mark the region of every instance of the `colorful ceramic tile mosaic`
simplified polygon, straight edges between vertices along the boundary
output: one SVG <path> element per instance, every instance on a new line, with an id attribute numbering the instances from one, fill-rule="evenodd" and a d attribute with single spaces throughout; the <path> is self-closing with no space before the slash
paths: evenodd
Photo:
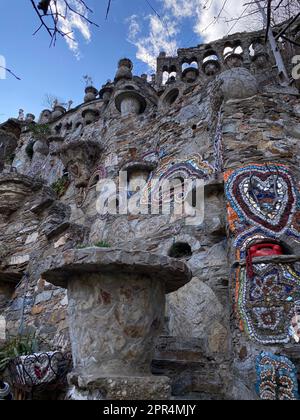
<path id="1" fill-rule="evenodd" d="M 150 195 L 153 203 L 158 203 L 162 200 L 161 193 L 161 186 L 165 180 L 181 179 L 185 180 L 196 179 L 207 179 L 214 173 L 214 169 L 210 164 L 203 160 L 202 155 L 196 154 L 184 161 L 169 156 L 162 159 L 158 168 L 152 175 L 148 182 L 142 201 L 143 204 L 148 203 Z M 163 197 L 164 203 L 168 202 L 168 197 Z M 181 201 L 182 197 L 180 197 Z"/>
<path id="2" fill-rule="evenodd" d="M 299 208 L 298 199 L 298 192 L 288 168 L 282 164 L 255 164 L 246 166 L 235 171 L 228 171 L 225 175 L 226 188 L 226 193 L 228 201 L 228 209 L 229 225 L 232 232 L 237 236 L 254 227 L 260 228 L 266 237 L 279 237 L 286 233 L 294 235 L 300 239 L 300 234 L 298 230 L 298 212 Z"/>
<path id="3" fill-rule="evenodd" d="M 241 322 L 244 330 L 252 340 L 265 345 L 290 343 L 290 328 L 295 312 L 295 303 L 299 301 L 300 297 L 300 279 L 299 274 L 295 272 L 292 266 L 287 264 L 254 264 L 254 275 L 253 279 L 248 279 L 246 267 L 239 269 L 239 275 L 236 294 L 238 303 L 238 310 Z"/>
<path id="4" fill-rule="evenodd" d="M 257 392 L 261 400 L 274 400 L 272 401 L 281 400 L 299 400 L 298 390 L 297 373 L 294 364 L 287 358 L 283 356 L 277 356 L 268 352 L 263 352 L 258 356 L 256 365 L 257 375 Z"/>
<path id="5" fill-rule="evenodd" d="M 291 336 L 296 337 L 295 332 L 292 328 L 292 320 L 295 315 L 295 302 L 300 301 L 300 278 L 292 264 L 253 264 L 248 257 L 248 250 L 251 245 L 281 240 L 283 235 L 293 236 L 296 240 L 300 240 L 299 217 L 299 194 L 288 168 L 284 165 L 271 163 L 265 164 L 252 164 L 235 170 L 226 171 L 225 176 L 225 189 L 227 198 L 228 220 L 236 260 L 240 262 L 247 261 L 247 268 L 240 267 L 235 271 L 236 297 L 235 307 L 240 319 L 240 325 L 251 339 L 262 344 L 272 344 L 287 343 L 291 340 Z"/>
<path id="6" fill-rule="evenodd" d="M 294 312 L 294 316 L 293 316 L 291 325 L 290 330 L 290 334 L 293 340 L 297 343 L 299 343 L 300 341 L 300 301 L 296 302 L 295 301 Z"/>

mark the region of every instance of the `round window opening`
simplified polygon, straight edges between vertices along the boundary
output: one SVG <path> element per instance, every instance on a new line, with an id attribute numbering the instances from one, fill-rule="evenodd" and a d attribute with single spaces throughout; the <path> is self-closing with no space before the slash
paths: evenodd
<path id="1" fill-rule="evenodd" d="M 192 256 L 192 250 L 191 246 L 187 243 L 182 242 L 178 242 L 174 244 L 173 244 L 169 252 L 169 257 L 174 258 L 187 258 Z"/>

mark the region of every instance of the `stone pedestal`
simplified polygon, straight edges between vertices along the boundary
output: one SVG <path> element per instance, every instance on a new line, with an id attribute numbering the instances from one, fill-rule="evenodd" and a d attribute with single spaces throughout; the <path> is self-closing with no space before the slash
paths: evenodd
<path id="1" fill-rule="evenodd" d="M 168 378 L 151 376 L 150 368 L 154 350 L 154 340 L 162 331 L 164 319 L 165 294 L 176 290 L 191 279 L 191 273 L 183 262 L 160 256 L 142 252 L 133 253 L 119 250 L 90 248 L 85 250 L 67 251 L 63 255 L 49 260 L 49 269 L 43 276 L 48 282 L 68 288 L 70 334 L 74 363 L 74 370 L 69 382 L 80 390 L 93 392 L 97 390 L 108 399 L 167 399 L 170 391 Z"/>

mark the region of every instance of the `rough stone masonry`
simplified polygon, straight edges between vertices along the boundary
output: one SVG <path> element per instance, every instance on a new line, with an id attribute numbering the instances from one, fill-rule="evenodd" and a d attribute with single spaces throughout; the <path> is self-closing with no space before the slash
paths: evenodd
<path id="1" fill-rule="evenodd" d="M 272 399 L 297 399 L 300 370 L 300 145 L 300 122 L 299 85 L 292 78 L 289 86 L 281 84 L 272 51 L 264 42 L 264 32 L 236 34 L 210 44 L 179 50 L 177 57 L 168 57 L 162 51 L 157 60 L 157 73 L 151 78 L 134 76 L 131 60 L 121 59 L 115 78 L 99 89 L 87 85 L 83 104 L 68 111 L 56 102 L 54 109 L 42 111 L 38 121 L 30 113 L 23 119 L 10 119 L 0 126 L 0 344 L 19 334 L 35 333 L 45 341 L 43 351 L 72 350 L 74 366 L 65 393 L 71 399 Z M 197 179 L 204 181 L 205 212 L 203 221 L 195 226 L 186 223 L 187 214 L 100 214 L 96 206 L 101 180 L 117 180 L 120 172 L 126 172 L 130 198 L 139 191 L 132 188 L 144 180 L 146 184 L 142 197 L 151 195 L 160 210 L 162 181 Z M 278 43 L 288 71 L 292 75 L 292 57 L 300 53 L 300 47 Z M 300 38 L 300 21 L 294 23 L 291 35 L 296 43 Z M 114 202 L 116 210 L 121 207 L 122 196 Z"/>

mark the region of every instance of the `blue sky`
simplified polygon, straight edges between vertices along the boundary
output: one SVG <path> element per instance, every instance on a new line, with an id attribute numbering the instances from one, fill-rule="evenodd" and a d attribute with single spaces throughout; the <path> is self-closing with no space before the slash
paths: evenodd
<path id="1" fill-rule="evenodd" d="M 94 15 L 89 17 L 99 24 L 100 28 L 84 26 L 83 22 L 78 22 L 79 29 L 75 30 L 74 35 L 78 46 L 68 45 L 65 40 L 59 38 L 55 48 L 49 48 L 49 35 L 42 30 L 36 36 L 32 35 L 39 25 L 29 0 L 0 0 L 0 56 L 5 57 L 7 67 L 13 70 L 22 80 L 18 81 L 8 74 L 5 80 L 0 80 L 0 122 L 17 115 L 20 108 L 24 109 L 25 113 L 32 112 L 37 116 L 45 106 L 45 94 L 52 94 L 66 101 L 73 100 L 75 106 L 83 101 L 84 85 L 83 76 L 87 74 L 91 76 L 97 89 L 109 79 L 113 79 L 119 58 L 127 56 L 133 60 L 135 74 L 150 73 L 155 71 L 155 57 L 161 49 L 175 55 L 177 47 L 186 47 L 223 36 L 229 26 L 225 24 L 226 15 L 231 16 L 233 7 L 237 12 L 244 2 L 230 0 L 222 21 L 214 22 L 214 18 L 222 6 L 223 0 L 148 0 L 160 15 L 160 20 L 151 9 L 146 0 L 113 0 L 109 18 L 105 20 L 107 0 L 86 0 L 94 11 Z M 209 9 L 202 6 L 210 3 Z"/>

